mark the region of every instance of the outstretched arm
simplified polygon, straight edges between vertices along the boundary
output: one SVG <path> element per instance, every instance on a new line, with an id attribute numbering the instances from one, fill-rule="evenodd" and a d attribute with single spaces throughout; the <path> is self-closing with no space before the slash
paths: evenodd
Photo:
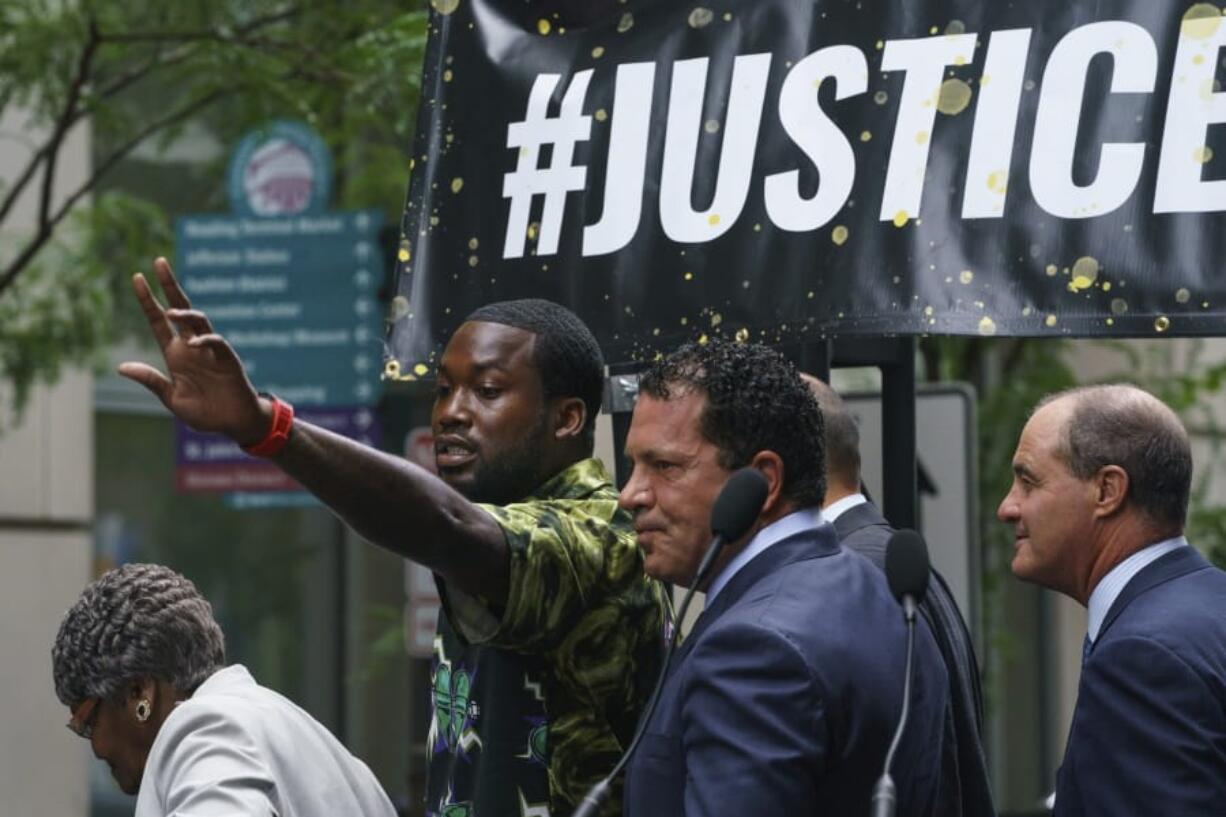
<path id="1" fill-rule="evenodd" d="M 509 571 L 507 550 L 502 530 L 490 516 L 432 474 L 400 458 L 386 454 L 297 419 L 288 442 L 271 460 L 333 510 L 344 522 L 369 541 L 429 567 L 465 591 L 499 604 L 506 600 Z M 271 402 L 257 394 L 233 348 L 213 328 L 205 313 L 193 309 L 164 258 L 157 259 L 153 265 L 170 309 L 157 302 L 143 274 L 133 276 L 133 289 L 165 361 L 166 373 L 144 363 L 124 362 L 118 372 L 147 387 L 178 418 L 196 430 L 222 433 L 241 445 L 252 445 L 265 437 L 272 422 Z"/>

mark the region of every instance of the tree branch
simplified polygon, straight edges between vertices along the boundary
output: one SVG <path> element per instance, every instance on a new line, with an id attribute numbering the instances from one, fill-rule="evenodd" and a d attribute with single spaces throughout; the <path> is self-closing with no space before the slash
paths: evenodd
<path id="1" fill-rule="evenodd" d="M 225 89 L 217 89 L 197 99 L 147 126 L 132 137 L 94 168 L 94 172 L 74 191 L 65 200 L 58 210 L 47 219 L 18 255 L 0 275 L 0 296 L 11 285 L 22 270 L 51 237 L 54 228 L 61 222 L 78 200 L 88 193 L 111 168 L 151 135 L 193 115 L 209 105 L 228 95 L 240 91 L 242 86 Z"/>

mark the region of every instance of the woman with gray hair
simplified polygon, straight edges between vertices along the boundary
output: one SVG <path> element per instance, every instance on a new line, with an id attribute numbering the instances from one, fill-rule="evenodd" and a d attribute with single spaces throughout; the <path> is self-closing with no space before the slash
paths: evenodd
<path id="1" fill-rule="evenodd" d="M 62 621 L 52 652 L 56 697 L 70 709 L 69 729 L 90 742 L 96 756 L 107 762 L 122 791 L 138 795 L 136 817 L 248 815 L 302 817 L 345 815 L 392 817 L 396 813 L 370 770 L 349 752 L 314 718 L 278 693 L 258 685 L 242 665 L 225 666 L 224 638 L 208 603 L 190 581 L 166 567 L 132 563 L 110 571 L 88 585 Z"/>

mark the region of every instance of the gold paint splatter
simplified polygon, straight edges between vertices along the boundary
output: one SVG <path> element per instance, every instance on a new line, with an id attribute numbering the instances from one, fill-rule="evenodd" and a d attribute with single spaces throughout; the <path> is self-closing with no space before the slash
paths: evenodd
<path id="1" fill-rule="evenodd" d="M 446 69 L 443 73 L 443 78 L 444 82 L 451 82 L 454 76 L 452 69 Z"/>
<path id="2" fill-rule="evenodd" d="M 429 220 L 430 226 L 435 228 L 440 222 L 440 218 L 436 215 L 432 215 Z"/>
<path id="3" fill-rule="evenodd" d="M 537 30 L 540 35 L 545 36 L 549 34 L 551 30 L 551 24 L 548 19 L 542 18 L 537 21 Z"/>
<path id="4" fill-rule="evenodd" d="M 894 226 L 900 228 L 905 227 L 910 218 L 910 216 L 906 210 L 900 210 L 894 215 L 893 222 Z"/>
<path id="5" fill-rule="evenodd" d="M 1189 8 L 1183 16 L 1181 24 L 1181 36 L 1196 39 L 1207 39 L 1215 34 L 1222 20 L 1222 12 L 1217 6 L 1211 3 L 1196 3 Z"/>
<path id="6" fill-rule="evenodd" d="M 980 87 L 985 86 L 989 84 L 991 78 L 989 74 L 985 74 L 980 77 L 979 81 Z"/>
<path id="7" fill-rule="evenodd" d="M 941 84 L 937 99 L 937 110 L 947 115 L 957 115 L 967 108 L 972 98 L 972 91 L 970 87 L 965 81 L 958 79 L 947 79 Z"/>
<path id="8" fill-rule="evenodd" d="M 1045 319 L 1044 322 L 1047 327 L 1056 327 L 1058 320 L 1056 314 L 1048 314 Z"/>
<path id="9" fill-rule="evenodd" d="M 971 283 L 974 277 L 973 271 L 969 270 L 962 270 L 959 275 L 959 279 L 962 284 L 967 285 Z"/>
<path id="10" fill-rule="evenodd" d="M 755 223 L 753 227 L 754 232 L 761 232 L 761 224 L 759 223 Z"/>
<path id="11" fill-rule="evenodd" d="M 1181 304 L 1186 304 L 1190 299 L 1190 291 L 1186 288 L 1179 288 L 1175 294 L 1175 301 Z"/>
<path id="12" fill-rule="evenodd" d="M 709 341 L 708 336 L 704 333 L 698 338 L 697 342 L 701 345 L 706 345 Z"/>
<path id="13" fill-rule="evenodd" d="M 527 238 L 531 241 L 536 241 L 539 231 L 539 225 L 536 221 L 529 224 L 527 231 Z"/>
<path id="14" fill-rule="evenodd" d="M 1206 145 L 1195 148 L 1193 152 L 1193 159 L 1200 164 L 1206 164 L 1213 159 L 1214 153 L 1211 147 Z"/>
<path id="15" fill-rule="evenodd" d="M 1021 314 L 1025 317 L 1027 317 L 1031 315 L 1033 311 L 1032 307 L 1026 305 L 1023 309 Z"/>
<path id="16" fill-rule="evenodd" d="M 1069 285 L 1070 290 L 1077 292 L 1090 288 L 1097 280 L 1100 269 L 1100 265 L 1096 258 L 1085 256 L 1076 260 L 1072 268 L 1072 278 Z"/>
<path id="17" fill-rule="evenodd" d="M 1036 84 L 1033 79 L 1027 79 L 1024 83 L 1024 89 L 1027 91 L 1032 91 L 1036 88 Z"/>
<path id="18" fill-rule="evenodd" d="M 1196 65 L 1200 65 L 1204 63 L 1204 55 L 1200 54 L 1193 55 L 1192 62 Z"/>
<path id="19" fill-rule="evenodd" d="M 633 27 L 634 23 L 634 18 L 632 13 L 626 11 L 619 20 L 616 29 L 619 33 L 625 33 Z"/>
<path id="20" fill-rule="evenodd" d="M 476 267 L 479 263 L 479 259 L 477 255 L 470 255 L 468 259 L 468 263 L 470 267 Z"/>
<path id="21" fill-rule="evenodd" d="M 721 313 L 712 313 L 710 320 L 710 325 L 715 328 L 721 324 L 723 319 Z"/>
<path id="22" fill-rule="evenodd" d="M 807 298 L 812 300 L 815 296 L 815 292 L 813 291 L 808 291 L 807 294 Z"/>
<path id="23" fill-rule="evenodd" d="M 420 376 L 426 376 L 429 372 L 429 367 L 423 363 L 419 363 L 414 366 L 414 373 Z"/>
<path id="24" fill-rule="evenodd" d="M 390 360 L 385 363 L 384 373 L 384 377 L 390 379 L 399 379 L 400 375 L 400 368 L 398 360 Z"/>
<path id="25" fill-rule="evenodd" d="M 996 324 L 992 318 L 985 316 L 980 321 L 978 325 L 978 333 L 983 336 L 992 336 L 996 334 L 997 330 Z"/>
<path id="26" fill-rule="evenodd" d="M 710 9 L 700 6 L 693 9 L 688 18 L 688 24 L 693 28 L 697 29 L 707 26 L 713 19 L 713 13 Z"/>
<path id="27" fill-rule="evenodd" d="M 990 191 L 999 195 L 1005 195 L 1007 188 L 1008 172 L 1005 170 L 999 170 L 989 173 L 986 184 Z"/>
<path id="28" fill-rule="evenodd" d="M 390 307 L 391 320 L 398 320 L 406 316 L 410 310 L 410 305 L 408 299 L 402 295 L 398 295 L 393 298 Z"/>
<path id="29" fill-rule="evenodd" d="M 399 248 L 397 256 L 399 261 L 406 264 L 411 258 L 411 249 L 409 241 L 406 239 L 402 239 Z"/>
<path id="30" fill-rule="evenodd" d="M 918 131 L 915 136 L 915 142 L 920 145 L 923 145 L 927 143 L 929 138 L 929 135 L 927 131 Z"/>
<path id="31" fill-rule="evenodd" d="M 720 215 L 712 213 L 708 218 L 709 225 L 714 226 L 718 225 L 720 221 Z"/>
<path id="32" fill-rule="evenodd" d="M 861 142 L 867 142 L 871 140 L 872 136 L 871 131 L 865 130 L 861 132 L 859 137 Z"/>
<path id="33" fill-rule="evenodd" d="M 691 271 L 686 271 L 683 275 L 683 280 L 690 281 L 695 277 Z"/>
<path id="34" fill-rule="evenodd" d="M 1113 298 L 1110 303 L 1110 310 L 1113 315 L 1121 316 L 1127 313 L 1129 308 L 1128 303 L 1122 298 Z"/>
<path id="35" fill-rule="evenodd" d="M 747 328 L 742 328 L 737 330 L 734 337 L 737 343 L 744 343 L 749 340 L 750 334 Z"/>
<path id="36" fill-rule="evenodd" d="M 963 55 L 959 55 L 955 56 L 954 61 L 954 66 L 962 66 L 966 64 L 966 59 Z"/>
<path id="37" fill-rule="evenodd" d="M 459 0 L 431 0 L 431 5 L 435 11 L 442 15 L 448 15 L 454 12 L 459 7 Z"/>
<path id="38" fill-rule="evenodd" d="M 714 134 L 719 132 L 721 126 L 718 120 L 711 119 L 704 122 L 704 130 L 709 134 Z"/>
<path id="39" fill-rule="evenodd" d="M 938 33 L 939 29 L 936 25 L 934 25 L 930 27 L 929 32 L 930 35 L 934 35 Z"/>
<path id="40" fill-rule="evenodd" d="M 725 12 L 722 19 L 726 22 L 730 22 L 733 18 L 732 12 Z"/>
<path id="41" fill-rule="evenodd" d="M 604 55 L 605 51 L 604 46 L 598 46 L 593 48 L 591 52 L 591 56 L 595 59 L 599 59 Z"/>
<path id="42" fill-rule="evenodd" d="M 1059 271 L 1058 267 L 1054 264 L 1048 264 L 1045 269 L 1046 274 L 1050 277 L 1054 277 Z"/>
<path id="43" fill-rule="evenodd" d="M 464 181 L 462 177 L 456 177 L 451 180 L 450 188 L 453 193 L 459 193 L 463 187 Z"/>
<path id="44" fill-rule="evenodd" d="M 873 98 L 875 103 L 879 105 L 884 105 L 888 100 L 888 95 L 886 91 L 882 90 L 876 92 Z"/>
<path id="45" fill-rule="evenodd" d="M 1159 315 L 1154 322 L 1154 330 L 1159 333 L 1164 333 L 1170 328 L 1171 322 L 1169 318 L 1164 315 Z"/>
<path id="46" fill-rule="evenodd" d="M 934 307 L 930 305 L 926 305 L 923 310 L 923 314 L 927 317 L 931 317 L 934 313 Z"/>
<path id="47" fill-rule="evenodd" d="M 478 238 L 474 237 L 468 241 L 468 246 L 470 250 L 474 250 L 478 249 L 479 243 Z"/>
<path id="48" fill-rule="evenodd" d="M 688 317 L 681 317 L 680 319 L 680 323 L 683 327 L 684 326 L 688 324 Z"/>
<path id="49" fill-rule="evenodd" d="M 608 116 L 606 109 L 600 108 L 602 109 L 597 109 L 594 113 L 594 117 L 597 121 L 602 122 L 606 121 Z"/>
<path id="50" fill-rule="evenodd" d="M 884 40 L 877 40 L 875 46 L 876 50 L 883 50 L 884 46 Z"/>
<path id="51" fill-rule="evenodd" d="M 965 25 L 962 20 L 952 19 L 947 25 L 944 32 L 947 35 L 959 35 L 965 33 L 966 29 Z"/>
<path id="52" fill-rule="evenodd" d="M 843 225 L 839 225 L 832 229 L 831 238 L 834 244 L 840 246 L 844 244 L 847 240 L 849 235 L 849 231 L 847 227 Z"/>

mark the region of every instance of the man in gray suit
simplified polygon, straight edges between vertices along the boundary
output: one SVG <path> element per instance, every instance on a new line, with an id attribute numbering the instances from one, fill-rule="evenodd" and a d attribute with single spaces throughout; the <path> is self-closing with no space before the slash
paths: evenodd
<path id="1" fill-rule="evenodd" d="M 995 814 L 981 738 L 983 706 L 979 672 L 969 632 L 943 577 L 933 568 L 927 595 L 920 609 L 931 630 L 945 662 L 950 685 L 951 704 L 944 729 L 941 782 L 936 814 L 972 817 Z M 894 530 L 876 507 L 861 491 L 861 464 L 858 426 L 839 395 L 828 385 L 809 375 L 802 375 L 817 399 L 824 418 L 826 453 L 827 485 L 822 508 L 823 518 L 832 523 L 840 543 L 883 568 L 886 545 Z"/>

